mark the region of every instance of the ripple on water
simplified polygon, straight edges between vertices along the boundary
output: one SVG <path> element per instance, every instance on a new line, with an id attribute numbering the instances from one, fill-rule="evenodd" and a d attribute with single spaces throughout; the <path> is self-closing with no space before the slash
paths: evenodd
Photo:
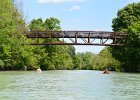
<path id="1" fill-rule="evenodd" d="M 28 71 L 26 72 L 4 72 L 0 73 L 0 79 L 1 77 L 0 84 L 0 100 L 139 100 L 140 98 L 140 76 L 139 74 L 119 73 L 115 72 L 111 72 L 111 74 L 107 75 L 103 75 L 101 71 L 44 71 L 40 74 L 33 71 Z"/>

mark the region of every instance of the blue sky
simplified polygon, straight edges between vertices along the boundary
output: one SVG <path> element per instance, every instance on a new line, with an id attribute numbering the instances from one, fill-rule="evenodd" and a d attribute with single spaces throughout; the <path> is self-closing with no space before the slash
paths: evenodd
<path id="1" fill-rule="evenodd" d="M 26 17 L 26 21 L 29 22 L 33 19 L 36 19 L 41 17 L 44 21 L 47 18 L 51 17 L 55 17 L 58 18 L 61 22 L 61 26 L 62 30 L 86 30 L 105 31 L 112 31 L 111 24 L 112 26 L 112 19 L 117 16 L 117 11 L 122 8 L 128 4 L 135 2 L 140 2 L 140 0 L 22 0 L 23 3 L 23 10 L 24 14 Z M 99 53 L 103 48 L 104 47 L 96 46 L 76 46 L 76 52 L 83 52 L 90 51 L 94 53 Z M 22 1 L 21 0 L 17 0 L 20 1 Z"/>

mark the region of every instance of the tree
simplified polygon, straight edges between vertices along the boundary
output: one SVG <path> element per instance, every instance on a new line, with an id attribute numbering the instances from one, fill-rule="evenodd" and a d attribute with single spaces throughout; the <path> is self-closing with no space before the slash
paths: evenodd
<path id="1" fill-rule="evenodd" d="M 93 56 L 93 60 L 92 58 L 93 62 L 93 69 L 100 70 L 105 70 L 103 69 L 108 68 L 109 70 L 113 70 L 120 71 L 120 62 L 112 57 L 112 55 L 110 51 L 110 48 L 109 47 L 105 47 L 98 55 Z"/>
<path id="2" fill-rule="evenodd" d="M 25 24 L 23 20 L 21 15 L 19 13 L 13 2 L 10 0 L 2 0 L 4 1 L 0 1 L 0 14 L 1 12 L 0 19 L 0 42 L 1 40 L 0 45 L 0 59 L 2 60 L 4 67 L 3 69 L 13 69 L 13 65 L 17 65 L 19 64 L 18 61 L 13 61 L 17 59 L 14 59 L 20 57 L 18 56 L 17 56 L 20 51 L 20 49 L 19 45 L 20 46 L 24 44 L 20 42 L 23 40 L 21 33 L 20 35 L 19 33 L 21 30 L 20 26 L 21 27 L 25 25 Z M 18 50 L 19 48 L 19 51 L 16 50 Z"/>
<path id="3" fill-rule="evenodd" d="M 56 19 L 58 18 L 51 17 L 49 18 L 47 18 L 45 22 L 45 26 L 46 30 L 57 30 L 55 31 L 61 30 L 60 24 L 60 20 Z"/>
<path id="4" fill-rule="evenodd" d="M 118 11 L 117 16 L 117 17 L 112 20 L 113 24 L 112 26 L 114 31 L 123 31 L 128 33 L 128 37 L 126 41 L 125 42 L 126 46 L 124 47 L 112 47 L 111 51 L 113 56 L 120 61 L 121 61 L 121 66 L 124 71 L 135 72 L 136 72 L 140 71 L 140 37 L 139 39 L 140 35 L 139 27 L 140 19 L 140 2 L 136 3 L 130 4 L 126 6 L 120 10 Z"/>
<path id="5" fill-rule="evenodd" d="M 90 52 L 80 53 L 78 52 L 75 57 L 74 62 L 74 69 L 78 69 L 87 70 L 92 70 L 94 65 L 94 59 L 93 59 L 95 56 L 96 55 Z"/>
<path id="6" fill-rule="evenodd" d="M 40 50 L 44 49 L 44 52 L 42 52 L 44 56 L 39 60 L 39 64 L 42 69 L 50 69 L 48 70 L 57 69 L 73 69 L 73 67 L 72 58 L 71 58 L 74 53 L 72 52 L 75 52 L 73 48 L 68 46 L 58 46 L 46 45 L 48 46 L 37 47 L 34 49 L 40 48 Z M 56 18 L 50 17 L 52 18 L 48 18 L 44 21 L 43 22 L 42 18 L 37 19 L 33 19 L 30 24 L 29 27 L 31 31 L 37 31 L 35 30 L 41 31 L 50 30 L 48 31 L 61 30 L 60 23 L 60 21 Z M 53 42 L 51 43 L 60 41 L 62 40 L 54 39 L 45 39 L 41 41 L 48 42 Z M 35 52 L 35 54 L 39 54 L 38 56 L 40 55 L 39 51 L 37 52 Z"/>
<path id="7" fill-rule="evenodd" d="M 35 31 L 39 30 L 42 31 L 46 30 L 45 26 L 43 22 L 42 18 L 38 18 L 40 19 L 35 20 L 37 19 L 33 19 L 30 24 L 29 27 L 31 31 Z"/>
<path id="8" fill-rule="evenodd" d="M 49 18 L 47 18 L 43 23 L 43 19 L 42 18 L 34 19 L 32 20 L 29 26 L 29 29 L 32 31 L 38 31 L 36 30 L 41 31 L 50 30 L 48 31 L 54 30 L 58 30 L 56 31 L 61 30 L 60 23 L 60 22 L 57 18 L 51 17 Z"/>
<path id="9" fill-rule="evenodd" d="M 27 47 L 27 45 L 25 44 L 27 41 L 27 40 L 23 34 L 23 33 L 25 30 L 25 22 L 23 19 L 22 13 L 19 10 L 15 4 L 14 0 L 1 0 L 0 3 L 0 38 L 0 64 L 1 70 L 25 70 L 29 68 L 29 69 L 33 69 L 33 66 L 37 64 L 37 61 L 35 57 L 33 57 L 34 55 L 32 51 L 32 47 Z"/>

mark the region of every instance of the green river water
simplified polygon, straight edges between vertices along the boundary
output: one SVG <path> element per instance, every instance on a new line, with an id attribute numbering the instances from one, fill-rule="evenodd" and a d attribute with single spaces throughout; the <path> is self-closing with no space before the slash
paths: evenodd
<path id="1" fill-rule="evenodd" d="M 42 73 L 38 73 L 35 71 L 12 71 L 0 72 L 0 100 L 140 100 L 140 74 L 124 73 L 116 72 L 112 72 L 108 75 L 102 74 L 102 71 L 97 71 L 83 70 L 77 71 L 79 70 L 69 70 L 71 71 L 64 70 L 60 70 L 58 71 L 43 71 Z"/>

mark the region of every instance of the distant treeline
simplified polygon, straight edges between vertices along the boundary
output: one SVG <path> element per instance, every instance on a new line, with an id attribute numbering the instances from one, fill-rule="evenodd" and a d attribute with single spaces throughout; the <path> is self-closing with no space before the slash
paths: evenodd
<path id="1" fill-rule="evenodd" d="M 44 21 L 41 19 L 43 18 L 33 19 L 28 26 L 25 22 L 24 17 L 20 9 L 17 5 L 18 3 L 13 0 L 0 0 L 0 56 L 0 70 L 34 70 L 39 67 L 44 70 L 71 70 L 75 69 L 90 70 L 102 70 L 106 68 L 108 68 L 111 70 L 121 71 L 134 72 L 140 72 L 140 9 L 140 3 L 136 3 L 130 4 L 118 11 L 117 16 L 117 17 L 113 19 L 113 23 L 112 27 L 114 31 L 126 32 L 128 33 L 128 37 L 127 41 L 122 41 L 127 45 L 124 47 L 107 47 L 102 50 L 99 54 L 95 54 L 90 52 L 80 53 L 81 52 L 77 53 L 76 54 L 74 46 L 54 46 L 50 45 L 46 46 L 34 46 L 28 45 L 36 40 L 28 39 L 22 34 L 26 31 L 29 30 L 61 30 L 60 20 L 56 18 L 50 17 L 52 18 L 48 18 Z M 52 42 L 59 41 L 56 39 L 40 39 L 40 41 L 45 42 Z"/>

